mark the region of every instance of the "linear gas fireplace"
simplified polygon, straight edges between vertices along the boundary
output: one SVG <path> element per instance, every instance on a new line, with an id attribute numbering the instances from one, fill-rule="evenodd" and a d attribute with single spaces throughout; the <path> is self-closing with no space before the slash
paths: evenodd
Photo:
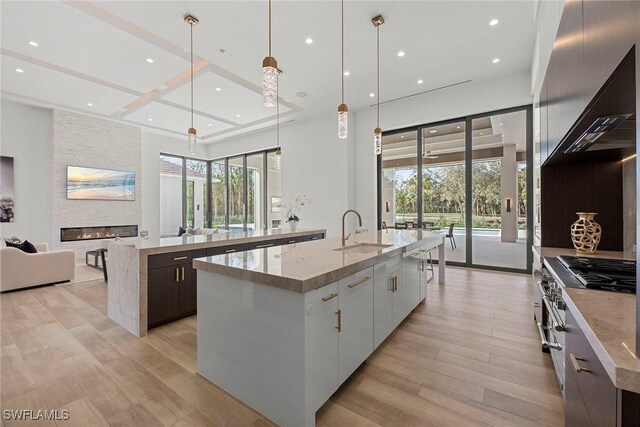
<path id="1" fill-rule="evenodd" d="M 138 225 L 122 225 L 120 226 L 106 226 L 84 227 L 61 228 L 61 242 L 91 240 L 121 237 L 136 237 L 138 234 Z"/>

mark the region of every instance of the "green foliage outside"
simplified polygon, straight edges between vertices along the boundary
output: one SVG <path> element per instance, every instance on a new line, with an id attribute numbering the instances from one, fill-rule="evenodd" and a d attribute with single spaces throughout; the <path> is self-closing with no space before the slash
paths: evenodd
<path id="1" fill-rule="evenodd" d="M 429 167 L 423 168 L 423 220 L 437 226 L 448 227 L 452 222 L 457 227 L 465 227 L 465 169 L 463 164 L 446 166 Z M 472 183 L 473 228 L 499 229 L 500 225 L 501 202 L 500 197 L 500 161 L 473 162 Z M 396 213 L 397 222 L 415 221 L 417 217 L 417 172 L 415 168 L 397 170 L 395 175 Z M 518 164 L 517 180 L 518 188 L 518 225 L 520 229 L 526 229 L 526 164 Z"/>

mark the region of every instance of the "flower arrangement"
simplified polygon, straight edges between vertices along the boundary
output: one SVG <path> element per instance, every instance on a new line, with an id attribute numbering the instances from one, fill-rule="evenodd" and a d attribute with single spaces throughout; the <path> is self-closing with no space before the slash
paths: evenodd
<path id="1" fill-rule="evenodd" d="M 287 204 L 283 206 L 284 210 L 284 214 L 287 223 L 297 222 L 301 221 L 298 215 L 302 208 L 306 204 L 310 204 L 311 202 L 310 198 L 303 194 L 296 194 L 293 204 Z"/>

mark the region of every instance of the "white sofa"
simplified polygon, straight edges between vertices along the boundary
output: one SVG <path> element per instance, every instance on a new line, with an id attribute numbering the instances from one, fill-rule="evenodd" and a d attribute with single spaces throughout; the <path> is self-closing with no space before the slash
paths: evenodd
<path id="1" fill-rule="evenodd" d="M 1 240 L 0 247 L 0 292 L 62 282 L 73 280 L 75 276 L 75 252 L 71 250 L 48 251 L 48 243 L 38 243 L 34 244 L 38 252 L 34 254 L 25 253 L 19 249 L 6 246 L 5 242 Z"/>

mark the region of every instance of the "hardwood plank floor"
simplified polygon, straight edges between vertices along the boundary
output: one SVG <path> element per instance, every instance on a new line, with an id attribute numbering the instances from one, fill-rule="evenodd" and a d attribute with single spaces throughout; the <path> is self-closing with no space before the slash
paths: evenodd
<path id="1" fill-rule="evenodd" d="M 448 268 L 447 285 L 438 285 L 436 280 L 428 283 L 428 297 L 347 381 L 317 413 L 317 426 L 564 426 L 563 402 L 550 358 L 542 353 L 532 317 L 532 284 L 530 276 L 459 268 Z M 72 419 L 48 424 L 70 426 L 266 426 L 274 424 L 235 399 L 196 373 L 196 316 L 154 329 L 144 339 L 137 338 L 106 317 L 106 285 L 99 281 L 14 292 L 0 296 L 0 397 L 3 409 L 69 409 Z M 27 425 L 4 420 L 2 425 Z"/>

